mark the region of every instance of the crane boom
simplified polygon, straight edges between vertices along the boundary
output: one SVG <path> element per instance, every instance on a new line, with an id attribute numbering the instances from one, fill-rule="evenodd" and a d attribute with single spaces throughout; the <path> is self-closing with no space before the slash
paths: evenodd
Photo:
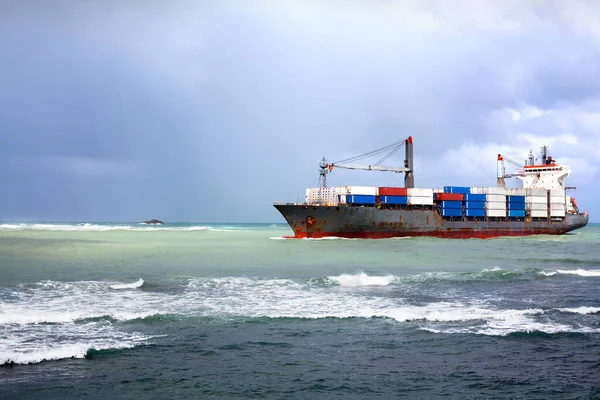
<path id="1" fill-rule="evenodd" d="M 383 171 L 399 173 L 405 172 L 405 187 L 410 188 L 414 188 L 413 161 L 413 147 L 412 136 L 402 141 L 370 152 L 359 156 L 353 157 L 338 162 L 328 163 L 324 157 L 319 163 L 320 171 L 319 186 L 326 187 L 326 179 L 327 173 L 331 172 L 334 167 L 339 168 L 357 170 L 362 170 Z M 404 163 L 404 167 L 396 167 L 378 165 L 387 159 L 396 152 L 403 146 L 405 146 L 406 156 Z M 388 152 L 384 157 L 375 164 L 346 164 L 346 163 L 378 154 L 384 153 Z"/>
<path id="2" fill-rule="evenodd" d="M 411 171 L 410 169 L 402 167 L 402 168 L 398 167 L 382 166 L 374 165 L 352 164 L 345 164 L 331 163 L 327 166 L 331 168 L 329 169 L 336 168 L 350 169 L 357 170 L 368 170 L 383 171 L 394 172 L 398 173 Z"/>

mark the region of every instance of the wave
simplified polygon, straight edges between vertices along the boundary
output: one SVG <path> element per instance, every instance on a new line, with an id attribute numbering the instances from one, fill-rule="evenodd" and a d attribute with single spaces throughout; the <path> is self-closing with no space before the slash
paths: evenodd
<path id="1" fill-rule="evenodd" d="M 126 284 L 118 284 L 110 285 L 110 288 L 115 290 L 126 289 L 133 289 L 141 287 L 144 283 L 144 281 L 141 277 L 138 281 L 132 283 Z"/>
<path id="2" fill-rule="evenodd" d="M 574 270 L 557 270 L 555 271 L 559 274 L 573 275 L 576 275 L 584 277 L 600 277 L 600 270 L 591 270 L 578 269 Z"/>
<path id="3" fill-rule="evenodd" d="M 8 351 L 0 352 L 0 366 L 19 364 L 33 364 L 47 361 L 65 359 L 78 359 L 85 358 L 91 351 L 112 350 L 118 350 L 127 349 L 150 344 L 143 341 L 132 340 L 123 342 L 109 343 L 81 342 L 57 345 L 47 347 L 30 351 Z"/>
<path id="4" fill-rule="evenodd" d="M 341 286 L 351 287 L 364 286 L 387 286 L 394 282 L 397 278 L 393 275 L 381 276 L 370 276 L 363 272 L 356 274 L 342 274 L 338 276 L 328 276 L 327 279 Z"/>
<path id="5" fill-rule="evenodd" d="M 600 313 L 600 307 L 592 307 L 580 306 L 582 307 L 570 308 L 557 308 L 558 311 L 570 313 L 585 314 L 593 314 Z"/>
<path id="6" fill-rule="evenodd" d="M 65 224 L 28 224 L 22 223 L 20 224 L 0 224 L 0 230 L 34 230 L 57 231 L 63 231 L 67 232 L 76 231 L 143 231 L 200 231 L 212 229 L 210 227 L 204 226 L 156 226 L 154 225 L 150 226 L 114 225 L 95 224 L 91 223 Z"/>

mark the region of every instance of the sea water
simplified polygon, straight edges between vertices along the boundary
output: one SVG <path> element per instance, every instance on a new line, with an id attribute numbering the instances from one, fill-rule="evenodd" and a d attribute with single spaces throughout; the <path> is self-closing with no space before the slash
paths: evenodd
<path id="1" fill-rule="evenodd" d="M 487 239 L 402 238 L 379 240 L 322 239 L 284 239 L 292 232 L 284 224 L 169 224 L 161 226 L 105 223 L 71 224 L 0 224 L 0 398 L 282 398 L 524 398 L 557 399 L 600 398 L 600 226 L 593 225 L 566 235 Z"/>

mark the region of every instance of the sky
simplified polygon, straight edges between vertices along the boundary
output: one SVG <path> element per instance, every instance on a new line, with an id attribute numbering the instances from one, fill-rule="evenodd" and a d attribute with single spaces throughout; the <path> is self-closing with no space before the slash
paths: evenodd
<path id="1" fill-rule="evenodd" d="M 587 1 L 367 0 L 315 0 L 293 1 L 250 0 L 160 1 L 17 0 L 0 2 L 0 221 L 137 221 L 155 217 L 165 221 L 230 222 L 285 222 L 272 205 L 276 201 L 295 201 L 318 182 L 318 161 L 323 157 L 336 162 L 413 136 L 415 186 L 437 188 L 445 185 L 495 186 L 497 153 L 520 162 L 546 144 L 556 160 L 573 168 L 569 182 L 580 209 L 590 212 L 590 221 L 600 223 L 600 49 L 600 2 Z M 403 176 L 395 173 L 334 170 L 328 177 L 329 185 L 403 186 Z M 390 166 L 403 166 L 403 150 L 385 162 Z"/>

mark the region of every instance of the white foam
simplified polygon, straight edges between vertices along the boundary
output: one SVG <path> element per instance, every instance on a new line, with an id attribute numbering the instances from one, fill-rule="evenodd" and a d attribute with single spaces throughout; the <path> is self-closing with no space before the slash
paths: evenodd
<path id="1" fill-rule="evenodd" d="M 553 276 L 558 274 L 558 272 L 556 271 L 540 271 L 539 274 L 540 275 L 548 277 Z"/>
<path id="2" fill-rule="evenodd" d="M 363 272 L 356 274 L 344 274 L 337 276 L 328 276 L 327 278 L 332 281 L 342 286 L 354 287 L 359 286 L 386 286 L 390 284 L 395 281 L 396 277 L 392 275 L 382 276 L 370 276 Z"/>
<path id="3" fill-rule="evenodd" d="M 576 270 L 556 270 L 557 273 L 562 274 L 576 275 L 584 277 L 600 277 L 600 270 L 588 270 L 578 269 Z"/>
<path id="4" fill-rule="evenodd" d="M 179 227 L 148 225 L 141 226 L 121 225 L 105 225 L 88 223 L 72 224 L 23 224 L 0 224 L 0 230 L 36 230 L 59 231 L 63 231 L 67 232 L 74 231 L 88 231 L 92 232 L 97 231 L 138 231 L 142 232 L 161 231 L 201 231 L 210 229 L 209 227 L 203 226 L 185 226 Z"/>
<path id="5" fill-rule="evenodd" d="M 81 342 L 65 344 L 56 344 L 42 347 L 35 349 L 29 349 L 26 351 L 0 350 L 0 365 L 8 363 L 23 364 L 27 364 L 38 363 L 44 361 L 74 358 L 84 358 L 89 350 L 125 349 L 135 347 L 146 343 L 136 339 L 123 342 L 106 342 L 104 343 L 96 341 L 88 342 Z"/>
<path id="6" fill-rule="evenodd" d="M 144 283 L 144 281 L 141 277 L 138 281 L 132 283 L 126 284 L 118 284 L 110 285 L 110 288 L 113 289 L 117 290 L 124 289 L 133 289 L 141 287 Z"/>
<path id="7" fill-rule="evenodd" d="M 581 314 L 591 314 L 600 313 L 600 307 L 590 307 L 580 306 L 582 307 L 572 308 L 558 308 L 559 311 L 564 312 L 574 313 Z"/>

